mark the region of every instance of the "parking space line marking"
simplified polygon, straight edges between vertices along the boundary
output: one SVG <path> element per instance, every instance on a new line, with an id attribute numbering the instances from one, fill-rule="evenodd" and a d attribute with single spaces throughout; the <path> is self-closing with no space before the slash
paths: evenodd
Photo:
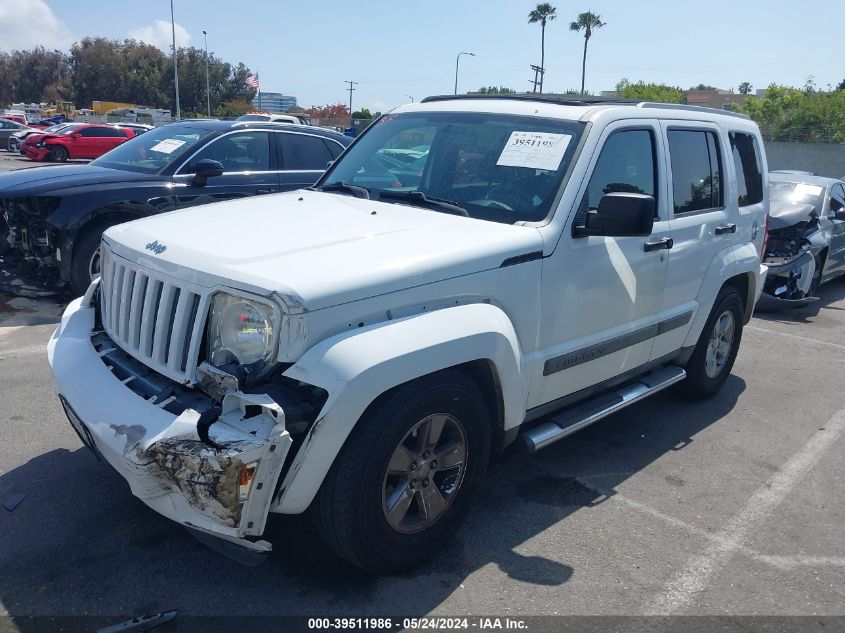
<path id="1" fill-rule="evenodd" d="M 814 343 L 820 345 L 845 350 L 845 345 L 815 339 L 793 334 L 750 325 L 746 325 L 744 329 L 748 329 L 756 331 L 779 335 L 810 343 Z"/>
<path id="2" fill-rule="evenodd" d="M 841 409 L 792 456 L 782 469 L 756 491 L 737 515 L 723 528 L 717 532 L 716 537 L 703 553 L 690 559 L 684 569 L 667 583 L 663 590 L 645 610 L 647 615 L 664 615 L 676 613 L 689 606 L 696 595 L 707 587 L 711 577 L 727 563 L 736 552 L 744 548 L 744 543 L 760 522 L 766 518 L 789 494 L 800 481 L 818 462 L 824 454 L 840 437 L 845 429 L 845 409 Z"/>
<path id="3" fill-rule="evenodd" d="M 46 353 L 46 345 L 33 345 L 31 346 L 8 349 L 0 349 L 0 358 L 16 357 L 34 355 L 42 353 Z"/>
<path id="4" fill-rule="evenodd" d="M 7 326 L 3 327 L 0 327 L 0 338 L 12 333 L 22 328 L 24 326 Z"/>
<path id="5" fill-rule="evenodd" d="M 841 557 L 809 556 L 802 555 L 792 556 L 779 556 L 758 554 L 757 558 L 762 561 L 779 568 L 783 570 L 791 570 L 800 567 L 845 567 L 845 558 Z"/>

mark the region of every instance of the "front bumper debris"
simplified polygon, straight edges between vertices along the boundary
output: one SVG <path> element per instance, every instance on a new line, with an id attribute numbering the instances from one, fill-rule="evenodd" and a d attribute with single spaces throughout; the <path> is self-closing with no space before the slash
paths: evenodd
<path id="1" fill-rule="evenodd" d="M 806 251 L 797 257 L 784 263 L 767 263 L 768 272 L 763 292 L 756 307 L 760 312 L 774 311 L 790 307 L 801 307 L 817 301 L 817 297 L 809 296 L 815 271 L 815 259 L 811 252 Z"/>
<path id="2" fill-rule="evenodd" d="M 216 549 L 247 564 L 257 564 L 273 549 L 269 543 L 252 538 L 263 534 L 271 499 L 291 442 L 281 407 L 266 394 L 231 393 L 224 398 L 218 417 L 214 414 L 210 420 L 191 407 L 177 414 L 173 412 L 170 399 L 157 402 L 156 396 L 146 399 L 132 391 L 104 362 L 105 352 L 98 353 L 91 341 L 96 316 L 87 296 L 71 302 L 48 345 L 48 359 L 53 372 L 56 388 L 74 426 L 83 442 L 119 472 L 128 483 L 133 494 L 152 509 L 190 529 L 200 540 L 221 539 Z"/>

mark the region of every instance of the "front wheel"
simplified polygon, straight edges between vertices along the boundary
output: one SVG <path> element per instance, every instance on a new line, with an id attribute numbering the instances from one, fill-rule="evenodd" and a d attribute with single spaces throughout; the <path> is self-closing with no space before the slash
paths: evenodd
<path id="1" fill-rule="evenodd" d="M 54 161 L 59 162 L 66 162 L 69 156 L 68 152 L 66 148 L 62 146 L 49 146 L 50 156 Z"/>
<path id="2" fill-rule="evenodd" d="M 330 547 L 353 564 L 375 573 L 394 573 L 413 566 L 437 553 L 457 530 L 469 507 L 473 489 L 485 473 L 490 454 L 491 434 L 488 409 L 478 387 L 463 372 L 447 369 L 396 388 L 376 404 L 360 419 L 325 479 L 313 506 L 317 526 Z"/>
<path id="3" fill-rule="evenodd" d="M 702 399 L 714 395 L 723 385 L 731 371 L 737 354 L 742 334 L 744 309 L 742 300 L 736 288 L 732 286 L 725 286 L 720 291 L 690 359 L 685 367 L 687 378 L 680 384 L 680 388 L 689 398 Z"/>
<path id="4" fill-rule="evenodd" d="M 107 228 L 106 224 L 89 228 L 76 242 L 72 258 L 71 273 L 71 286 L 78 295 L 84 294 L 93 279 L 100 274 L 100 245 L 103 231 Z"/>

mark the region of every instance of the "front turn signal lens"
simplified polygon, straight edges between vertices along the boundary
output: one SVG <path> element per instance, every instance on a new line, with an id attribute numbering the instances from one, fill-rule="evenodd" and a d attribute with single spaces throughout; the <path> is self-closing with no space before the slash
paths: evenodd
<path id="1" fill-rule="evenodd" d="M 242 465 L 239 473 L 238 498 L 240 502 L 246 501 L 249 497 L 251 490 L 251 486 L 254 479 L 257 468 L 257 462 Z"/>

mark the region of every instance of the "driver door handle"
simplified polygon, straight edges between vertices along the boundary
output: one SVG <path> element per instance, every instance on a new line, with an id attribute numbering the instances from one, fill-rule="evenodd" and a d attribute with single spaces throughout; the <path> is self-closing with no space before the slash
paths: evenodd
<path id="1" fill-rule="evenodd" d="M 673 239 L 669 237 L 664 237 L 657 240 L 646 242 L 644 245 L 644 251 L 649 252 L 662 249 L 666 249 L 667 250 L 673 248 Z"/>
<path id="2" fill-rule="evenodd" d="M 720 235 L 730 233 L 736 233 L 736 224 L 732 223 L 727 224 L 718 226 L 715 229 L 715 234 Z"/>

